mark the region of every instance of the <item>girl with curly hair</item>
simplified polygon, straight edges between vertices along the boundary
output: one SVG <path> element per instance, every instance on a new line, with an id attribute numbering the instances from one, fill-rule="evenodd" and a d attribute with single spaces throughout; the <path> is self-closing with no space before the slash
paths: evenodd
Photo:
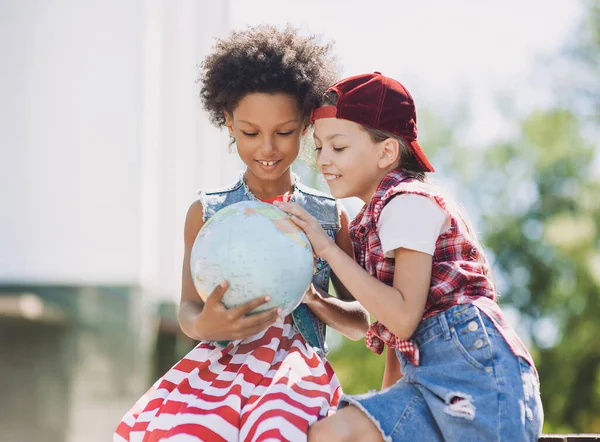
<path id="1" fill-rule="evenodd" d="M 248 200 L 297 202 L 315 218 L 333 241 L 352 258 L 353 253 L 348 230 L 348 216 L 332 197 L 303 185 L 290 168 L 300 153 L 301 141 L 307 130 L 310 112 L 336 75 L 327 45 L 320 45 L 314 36 L 302 36 L 292 29 L 278 30 L 267 25 L 236 32 L 218 42 L 201 66 L 201 99 L 216 127 L 226 127 L 246 168 L 237 182 L 222 189 L 199 192 L 199 198 L 189 207 L 184 230 L 185 250 L 183 264 L 181 300 L 178 315 L 182 331 L 200 343 L 160 379 L 154 385 L 123 418 L 114 435 L 114 441 L 156 441 L 165 439 L 183 441 L 306 440 L 309 426 L 334 411 L 341 393 L 339 382 L 326 359 L 325 331 L 327 324 L 351 339 L 362 339 L 368 329 L 368 316 L 365 309 L 351 297 L 324 260 L 318 258 L 312 284 L 299 307 L 285 318 L 277 308 L 249 316 L 248 312 L 268 301 L 267 297 L 258 298 L 238 307 L 226 310 L 221 301 L 227 281 L 216 287 L 204 303 L 195 290 L 190 270 L 190 252 L 199 230 L 214 213 L 227 205 Z M 337 297 L 327 294 L 330 277 L 336 289 Z"/>

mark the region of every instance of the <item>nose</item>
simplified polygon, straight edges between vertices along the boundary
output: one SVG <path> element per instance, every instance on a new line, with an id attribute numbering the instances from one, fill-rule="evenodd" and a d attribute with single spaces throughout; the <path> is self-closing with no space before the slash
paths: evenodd
<path id="1" fill-rule="evenodd" d="M 331 158 L 329 154 L 327 153 L 326 149 L 323 148 L 317 152 L 316 162 L 317 166 L 321 171 L 323 167 L 325 167 L 331 165 Z"/>
<path id="2" fill-rule="evenodd" d="M 276 147 L 273 138 L 269 136 L 265 136 L 263 140 L 262 146 L 261 149 L 265 154 L 269 154 L 273 153 L 276 149 Z"/>

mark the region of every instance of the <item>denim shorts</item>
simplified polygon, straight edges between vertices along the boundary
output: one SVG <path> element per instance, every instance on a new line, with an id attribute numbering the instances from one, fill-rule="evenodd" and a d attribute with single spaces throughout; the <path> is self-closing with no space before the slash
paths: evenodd
<path id="1" fill-rule="evenodd" d="M 542 429 L 543 413 L 536 371 L 523 359 L 515 355 L 489 318 L 473 305 L 467 304 L 453 307 L 437 315 L 422 321 L 411 339 L 418 345 L 420 353 L 420 366 L 415 366 L 397 351 L 404 376 L 394 385 L 381 391 L 341 397 L 339 409 L 352 404 L 365 413 L 381 432 L 384 440 L 396 442 L 405 441 L 504 441 L 508 442 L 537 441 Z"/>

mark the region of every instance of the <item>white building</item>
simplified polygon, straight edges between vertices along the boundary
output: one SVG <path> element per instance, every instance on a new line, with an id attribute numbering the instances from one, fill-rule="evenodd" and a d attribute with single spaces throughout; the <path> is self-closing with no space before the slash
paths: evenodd
<path id="1" fill-rule="evenodd" d="M 0 378 L 12 380 L 0 397 L 0 428 L 8 441 L 106 441 L 120 418 L 150 380 L 148 369 L 156 328 L 153 306 L 161 299 L 178 300 L 180 283 L 184 216 L 197 188 L 220 186 L 235 179 L 240 168 L 239 159 L 228 151 L 226 134 L 210 126 L 200 107 L 196 68 L 216 38 L 227 33 L 228 1 L 168 0 L 0 0 L 0 243 Z"/>

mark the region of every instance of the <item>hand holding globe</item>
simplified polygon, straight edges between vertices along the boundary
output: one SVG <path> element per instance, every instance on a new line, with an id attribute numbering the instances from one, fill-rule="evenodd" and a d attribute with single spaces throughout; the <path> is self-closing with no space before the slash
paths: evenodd
<path id="1" fill-rule="evenodd" d="M 250 316 L 246 314 L 270 300 L 268 297 L 259 297 L 239 306 L 229 309 L 222 304 L 222 299 L 228 288 L 228 282 L 224 281 L 215 287 L 211 294 L 206 298 L 204 307 L 195 320 L 194 327 L 198 335 L 205 340 L 214 341 L 224 341 L 241 339 L 255 334 L 263 330 L 275 322 L 280 317 L 281 309 L 277 307 Z"/>

